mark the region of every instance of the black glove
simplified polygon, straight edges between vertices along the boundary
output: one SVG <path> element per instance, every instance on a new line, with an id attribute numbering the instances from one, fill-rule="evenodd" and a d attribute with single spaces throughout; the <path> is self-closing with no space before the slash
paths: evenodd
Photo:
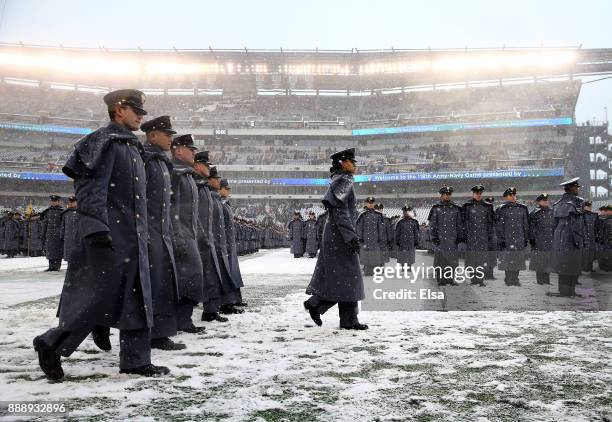
<path id="1" fill-rule="evenodd" d="M 524 246 L 527 247 L 529 243 L 529 241 L 527 240 L 524 241 Z"/>
<path id="2" fill-rule="evenodd" d="M 439 246 L 440 244 L 440 240 L 437 238 L 436 238 L 431 241 L 435 244 L 433 245 Z"/>
<path id="3" fill-rule="evenodd" d="M 534 247 L 535 249 L 536 244 L 535 240 L 530 240 L 529 243 L 533 249 Z"/>
<path id="4" fill-rule="evenodd" d="M 500 241 L 502 242 L 499 242 L 499 246 L 500 250 L 504 250 L 506 246 L 504 241 Z"/>
<path id="5" fill-rule="evenodd" d="M 349 252 L 357 254 L 359 254 L 360 250 L 360 244 L 358 239 L 357 238 L 353 238 L 348 244 L 348 246 Z"/>
<path id="6" fill-rule="evenodd" d="M 109 232 L 96 232 L 86 237 L 89 241 L 90 246 L 93 248 L 102 249 L 107 249 L 114 250 L 112 243 L 112 238 Z"/>

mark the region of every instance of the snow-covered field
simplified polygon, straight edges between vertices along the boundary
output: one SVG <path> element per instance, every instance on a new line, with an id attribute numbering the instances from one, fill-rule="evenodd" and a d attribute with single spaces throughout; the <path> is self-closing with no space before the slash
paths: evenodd
<path id="1" fill-rule="evenodd" d="M 316 260 L 304 258 L 295 260 L 285 248 L 240 258 L 245 285 L 244 296 L 250 305 L 244 315 L 231 316 L 230 323 L 206 323 L 206 334 L 177 336 L 188 348 L 178 352 L 153 351 L 153 362 L 171 367 L 171 376 L 150 379 L 118 374 L 118 334 L 112 335 L 113 351 L 100 352 L 89 338 L 76 353 L 62 362 L 67 377 L 60 383 L 47 381 L 39 369 L 31 338 L 56 323 L 55 311 L 64 273 L 43 273 L 46 263 L 43 258 L 0 259 L 0 401 L 63 401 L 70 410 L 66 416 L 74 420 L 223 420 L 234 421 L 495 420 L 557 421 L 562 420 L 610 420 L 612 416 L 612 312 L 361 312 L 360 319 L 371 327 L 365 332 L 339 330 L 335 307 L 323 316 L 324 325 L 316 328 L 302 307 L 304 292 Z M 507 289 L 499 277 L 486 288 L 499 293 Z M 587 276 L 583 284 L 587 287 L 591 281 Z"/>

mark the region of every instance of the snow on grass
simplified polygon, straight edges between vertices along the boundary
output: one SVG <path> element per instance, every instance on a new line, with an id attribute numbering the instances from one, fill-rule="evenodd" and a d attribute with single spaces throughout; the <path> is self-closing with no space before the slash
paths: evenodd
<path id="1" fill-rule="evenodd" d="M 260 252 L 259 256 L 241 259 L 246 286 L 243 296 L 250 304 L 245 314 L 230 316 L 230 323 L 206 323 L 207 331 L 199 335 L 180 334 L 176 339 L 188 345 L 186 350 L 175 352 L 153 351 L 153 362 L 171 367 L 172 375 L 150 380 L 118 373 L 118 334 L 112 335 L 113 351 L 100 352 L 89 338 L 63 365 L 67 377 L 60 383 L 47 381 L 39 369 L 30 340 L 55 323 L 56 298 L 28 301 L 1 310 L 0 389 L 2 400 L 61 400 L 68 404 L 71 419 L 151 420 L 155 419 L 251 421 L 472 420 L 602 420 L 612 407 L 612 371 L 610 364 L 612 337 L 611 313 L 549 312 L 361 312 L 360 319 L 370 325 L 370 330 L 362 332 L 339 330 L 336 307 L 323 316 L 324 325 L 316 328 L 301 305 L 314 261 L 306 258 L 294 260 L 286 250 Z M 10 291 L 9 275 L 2 274 L 2 289 Z M 32 282 L 40 276 L 38 270 L 31 272 Z"/>

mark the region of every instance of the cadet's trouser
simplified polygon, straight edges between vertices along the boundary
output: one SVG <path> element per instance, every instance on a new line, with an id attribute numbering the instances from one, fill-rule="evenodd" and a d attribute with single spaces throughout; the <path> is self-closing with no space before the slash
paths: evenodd
<path id="1" fill-rule="evenodd" d="M 550 284 L 550 273 L 544 272 L 536 272 L 536 279 L 538 284 Z"/>
<path id="2" fill-rule="evenodd" d="M 55 271 L 60 270 L 62 260 L 60 259 L 58 260 L 48 260 L 49 262 L 49 270 Z"/>
<path id="3" fill-rule="evenodd" d="M 453 270 L 452 274 L 448 274 L 443 268 L 441 272 L 437 271 L 436 272 L 437 277 L 436 278 L 437 282 L 439 286 L 447 285 L 454 285 L 455 283 L 454 279 L 454 275 L 456 268 L 453 268 Z"/>
<path id="4" fill-rule="evenodd" d="M 357 317 L 358 311 L 358 306 L 357 302 L 335 302 L 326 300 L 314 295 L 307 300 L 308 306 L 315 310 L 320 314 L 323 314 L 337 303 L 339 311 L 340 323 L 340 327 L 349 327 L 359 322 Z"/>
<path id="5" fill-rule="evenodd" d="M 505 271 L 505 284 L 510 286 L 511 285 L 518 285 L 519 283 L 519 271 Z"/>
<path id="6" fill-rule="evenodd" d="M 559 274 L 559 279 L 558 281 L 559 289 L 560 296 L 571 297 L 575 296 L 575 286 L 578 279 L 578 276 L 571 275 L 567 275 Z"/>
<path id="7" fill-rule="evenodd" d="M 234 303 L 243 303 L 242 293 L 240 287 L 236 292 L 236 302 Z"/>
<path id="8" fill-rule="evenodd" d="M 480 272 L 482 273 L 475 272 L 473 276 L 470 281 L 472 285 L 473 284 L 478 284 L 482 285 L 484 284 L 485 276 L 485 272 Z"/>
<path id="9" fill-rule="evenodd" d="M 178 316 L 175 314 L 171 315 L 154 315 L 154 324 L 151 330 L 151 339 L 156 339 L 175 336 L 177 334 L 178 322 Z"/>
<path id="10" fill-rule="evenodd" d="M 181 298 L 179 302 L 177 314 L 177 329 L 180 330 L 192 327 L 194 325 L 192 319 L 193 309 L 198 303 L 188 298 Z"/>
<path id="11" fill-rule="evenodd" d="M 132 330 L 120 330 L 120 369 L 128 369 L 150 364 L 150 328 L 143 328 Z M 44 344 L 62 356 L 67 357 L 71 355 L 91 332 L 91 328 L 80 329 L 73 331 L 66 331 L 58 327 L 52 328 L 40 336 Z"/>

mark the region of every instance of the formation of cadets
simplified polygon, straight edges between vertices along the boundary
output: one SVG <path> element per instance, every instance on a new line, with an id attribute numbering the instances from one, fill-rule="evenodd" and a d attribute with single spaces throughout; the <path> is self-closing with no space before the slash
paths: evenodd
<path id="1" fill-rule="evenodd" d="M 480 267 L 485 270 L 475 274 L 470 283 L 484 286 L 484 279 L 494 279 L 493 270 L 496 266 L 505 273 L 504 283 L 509 286 L 520 286 L 519 272 L 527 269 L 526 263 L 529 259 L 529 270 L 536 272 L 536 282 L 543 285 L 550 284 L 550 273 L 558 274 L 559 296 L 577 297 L 575 286 L 582 271 L 593 271 L 593 261 L 597 259 L 602 270 L 607 271 L 611 268 L 612 258 L 610 231 L 610 206 L 601 207 L 599 214 L 592 212 L 592 203 L 579 197 L 579 177 L 561 183 L 565 193 L 552 205 L 548 194 L 544 193 L 536 197 L 536 208 L 530 212 L 526 206 L 517 202 L 517 189 L 511 186 L 503 192 L 503 202 L 497 209 L 493 209 L 493 201 L 483 199 L 484 186 L 478 185 L 472 188 L 472 199 L 459 206 L 451 200 L 453 189 L 446 186 L 440 189 L 441 200 L 431 208 L 428 219 L 430 224 L 429 233 L 434 246 L 434 266 L 450 267 L 454 269 L 458 266 L 459 244 L 464 243 L 465 266 Z M 452 271 L 438 276 L 438 284 L 456 285 Z"/>
<path id="2" fill-rule="evenodd" d="M 20 254 L 32 257 L 45 255 L 49 261 L 49 268 L 45 271 L 60 271 L 62 257 L 68 256 L 70 249 L 74 246 L 73 238 L 75 232 L 76 196 L 69 197 L 66 209 L 61 206 L 61 198 L 56 195 L 50 195 L 51 205 L 40 213 L 31 210 L 23 215 L 16 211 L 5 210 L 3 215 L 0 219 L 0 253 L 6 254 L 8 258 L 12 258 Z"/>
<path id="3" fill-rule="evenodd" d="M 46 256 L 49 261 L 49 267 L 44 271 L 60 271 L 61 259 L 68 261 L 70 250 L 75 244 L 77 204 L 75 196 L 70 196 L 67 200 L 66 209 L 61 206 L 62 197 L 56 195 L 50 195 L 50 206 L 39 213 L 33 210 L 24 212 L 8 210 L 3 211 L 0 218 L 0 253 L 12 258 L 20 256 L 31 257 Z M 237 250 L 239 256 L 255 253 L 262 249 L 271 249 L 285 246 L 286 231 L 274 223 L 261 224 L 240 216 L 234 216 L 234 221 Z M 50 256 L 46 255 L 48 249 Z M 56 257 L 61 253 L 61 258 Z"/>
<path id="4" fill-rule="evenodd" d="M 504 283 L 509 286 L 520 286 L 519 273 L 528 269 L 536 273 L 536 282 L 541 285 L 551 284 L 550 273 L 559 275 L 559 296 L 579 297 L 575 290 L 580 273 L 593 271 L 593 264 L 596 259 L 602 271 L 612 271 L 612 206 L 604 206 L 594 213 L 592 203 L 579 197 L 579 177 L 560 184 L 565 192 L 559 200 L 552 205 L 549 195 L 544 193 L 536 197 L 534 210 L 529 212 L 527 206 L 517 202 L 517 189 L 509 186 L 503 193 L 503 202 L 495 209 L 493 197 L 483 197 L 485 189 L 482 185 L 472 186 L 472 198 L 461 204 L 452 201 L 453 187 L 445 186 L 439 190 L 441 200 L 432 206 L 428 216 L 428 227 L 425 232 L 416 219 L 412 207 L 408 204 L 402 207 L 403 217 L 383 215 L 384 206 L 371 197 L 366 198 L 364 208 L 356 219 L 355 230 L 360 246 L 360 261 L 365 275 L 372 275 L 376 267 L 384 266 L 393 256 L 401 264 L 415 264 L 415 250 L 421 248 L 431 248 L 434 252 L 434 267 L 449 270 L 435 272 L 438 285 L 456 285 L 455 274 L 461 256 L 465 257 L 465 267 L 476 269 L 470 280 L 471 285 L 485 286 L 485 280 L 494 280 L 494 267 L 504 271 Z M 303 221 L 298 211 L 288 226 L 292 252 L 296 258 L 306 253 L 313 258 L 322 239 L 315 214 L 311 211 L 308 220 Z M 318 218 L 327 219 L 327 211 Z"/>
<path id="5" fill-rule="evenodd" d="M 180 350 L 187 346 L 171 339 L 179 332 L 197 334 L 206 329 L 194 323 L 194 307 L 201 302 L 204 309 L 200 320 L 212 322 L 227 322 L 225 315 L 244 313 L 241 287 L 244 287 L 237 256 L 257 252 L 260 247 L 272 248 L 285 246 L 286 231 L 272 224 L 261 225 L 234 215 L 229 201 L 231 187 L 209 160 L 208 151 L 198 151 L 191 135 L 175 136 L 169 116 L 161 116 L 143 123 L 145 95 L 138 90 L 118 90 L 104 96 L 111 122 L 77 142 L 62 171 L 73 180 L 75 193 L 66 210 L 62 209 L 59 196 L 51 196 L 51 206 L 39 215 L 33 214 L 27 217 L 23 228 L 11 212 L 2 221 L 2 246 L 11 256 L 23 245 L 13 239 L 25 237 L 29 249 L 40 253 L 44 250 L 49 261 L 49 271 L 58 271 L 63 257 L 68 264 L 58 310 L 59 324 L 36 337 L 33 342 L 41 368 L 48 378 L 56 380 L 64 376 L 60 358 L 70 356 L 89 334 L 100 350 L 111 351 L 110 328 L 120 329 L 120 372 L 148 376 L 168 374 L 169 368 L 151 364 L 151 349 Z M 140 128 L 146 135 L 144 146 L 134 133 Z"/>

